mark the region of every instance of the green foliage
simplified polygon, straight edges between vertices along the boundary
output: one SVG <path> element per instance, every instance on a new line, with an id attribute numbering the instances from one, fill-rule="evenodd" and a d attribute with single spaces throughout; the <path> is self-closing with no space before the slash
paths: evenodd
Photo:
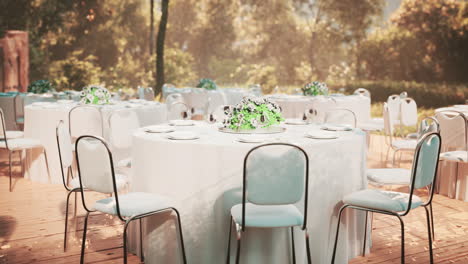
<path id="1" fill-rule="evenodd" d="M 229 112 L 227 113 L 229 117 L 225 123 L 226 127 L 236 130 L 240 129 L 243 130 L 248 130 L 260 128 L 266 128 L 278 124 L 283 120 L 279 106 L 265 99 L 244 99 Z"/>
<path id="2" fill-rule="evenodd" d="M 207 90 L 216 90 L 217 88 L 217 87 L 216 83 L 212 80 L 207 78 L 202 78 L 204 79 L 200 79 L 198 84 L 195 86 L 198 88 L 203 88 Z"/>
<path id="3" fill-rule="evenodd" d="M 313 81 L 315 82 L 308 83 L 302 88 L 303 94 L 306 96 L 328 95 L 328 88 L 326 84 L 317 81 Z"/>
<path id="4" fill-rule="evenodd" d="M 111 96 L 110 92 L 105 88 L 101 86 L 97 85 L 88 85 L 90 86 L 83 87 L 81 94 L 81 103 L 88 104 L 93 104 L 100 105 L 109 104 Z"/>
<path id="5" fill-rule="evenodd" d="M 419 107 L 434 108 L 457 104 L 463 104 L 466 98 L 468 98 L 468 85 L 452 85 L 437 83 L 427 84 L 429 83 L 405 82 L 383 81 L 357 81 L 346 84 L 347 92 L 351 93 L 358 88 L 364 88 L 370 91 L 372 99 L 372 102 L 385 102 L 390 95 L 395 94 L 399 94 L 404 91 L 408 92 L 408 96 L 414 99 L 417 103 Z M 342 88 L 341 84 L 328 83 L 329 87 L 336 89 Z"/>
<path id="6" fill-rule="evenodd" d="M 55 61 L 50 65 L 50 70 L 49 74 L 50 78 L 56 85 L 59 91 L 68 89 L 79 90 L 91 83 L 100 83 L 101 79 L 100 79 L 102 71 L 100 67 L 96 65 L 97 58 L 90 55 L 83 58 L 81 52 L 75 52 L 67 59 Z"/>
<path id="7" fill-rule="evenodd" d="M 166 83 L 170 83 L 179 86 L 185 85 L 194 81 L 196 75 L 194 72 L 194 61 L 193 56 L 189 53 L 185 51 L 181 50 L 177 48 L 167 48 L 165 51 L 165 75 Z"/>
<path id="8" fill-rule="evenodd" d="M 55 90 L 52 84 L 47 80 L 39 80 L 32 82 L 28 87 L 28 92 L 37 94 L 41 94 L 54 91 Z"/>

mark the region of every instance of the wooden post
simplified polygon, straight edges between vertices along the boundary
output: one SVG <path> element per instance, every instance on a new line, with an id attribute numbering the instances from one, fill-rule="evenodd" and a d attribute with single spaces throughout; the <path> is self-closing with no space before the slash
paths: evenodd
<path id="1" fill-rule="evenodd" d="M 26 92 L 29 84 L 29 56 L 28 33 L 24 31 L 6 31 L 5 37 L 0 40 L 0 47 L 3 52 L 3 83 L 2 87 L 3 91 L 15 91 Z"/>

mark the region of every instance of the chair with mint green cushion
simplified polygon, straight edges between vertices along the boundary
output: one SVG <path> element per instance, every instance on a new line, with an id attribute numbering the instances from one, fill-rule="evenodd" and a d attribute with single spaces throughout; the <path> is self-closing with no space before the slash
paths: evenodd
<path id="1" fill-rule="evenodd" d="M 82 204 L 87 213 L 85 217 L 84 224 L 81 252 L 81 263 L 84 263 L 84 257 L 86 245 L 86 236 L 88 219 L 91 213 L 95 212 L 99 212 L 116 216 L 125 223 L 124 228 L 123 237 L 124 263 L 127 263 L 127 229 L 129 224 L 134 220 L 140 220 L 140 253 L 141 261 L 144 262 L 141 218 L 149 216 L 155 216 L 162 213 L 173 212 L 176 214 L 178 234 L 180 240 L 183 263 L 187 263 L 184 246 L 180 216 L 176 208 L 172 207 L 169 199 L 160 195 L 150 193 L 134 192 L 123 194 L 119 194 L 119 182 L 114 170 L 113 157 L 106 142 L 102 139 L 95 136 L 83 135 L 76 140 L 75 147 L 76 160 L 78 169 L 79 188 L 82 198 Z M 113 194 L 113 196 L 95 201 L 93 205 L 89 206 L 91 197 L 85 198 L 86 191 L 91 191 L 106 194 Z"/>
<path id="2" fill-rule="evenodd" d="M 401 226 L 401 263 L 405 263 L 404 230 L 404 223 L 402 217 L 407 215 L 413 209 L 423 206 L 426 212 L 427 228 L 429 241 L 430 263 L 433 263 L 432 241 L 430 213 L 428 208 L 432 202 L 434 191 L 434 184 L 437 172 L 441 143 L 441 138 L 439 132 L 432 132 L 424 135 L 418 142 L 415 153 L 409 186 L 409 193 L 392 192 L 380 190 L 364 190 L 352 193 L 344 197 L 343 201 L 344 205 L 340 208 L 334 247 L 332 258 L 332 264 L 334 263 L 336 252 L 341 217 L 344 209 L 349 208 L 369 212 L 378 213 L 395 216 L 399 219 Z M 414 194 L 414 189 L 430 187 L 428 201 L 423 201 Z M 365 230 L 367 230 L 367 218 L 366 216 Z M 364 250 L 366 240 L 364 238 Z"/>
<path id="3" fill-rule="evenodd" d="M 231 207 L 231 214 L 228 245 L 227 263 L 230 263 L 230 248 L 232 225 L 235 224 L 237 235 L 237 246 L 236 263 L 239 263 L 242 233 L 246 231 L 246 227 L 265 228 L 272 228 L 285 227 L 290 228 L 292 241 L 292 259 L 295 264 L 295 257 L 293 228 L 298 225 L 305 233 L 308 263 L 311 263 L 311 259 L 307 229 L 308 166 L 310 162 L 305 151 L 297 146 L 285 143 L 271 143 L 255 147 L 248 152 L 244 160 L 243 175 L 242 203 Z M 295 204 L 303 200 L 304 206 L 302 210 L 298 209 Z"/>
<path id="4" fill-rule="evenodd" d="M 14 103 L 14 112 L 15 124 L 18 129 L 21 127 L 24 127 L 24 94 L 17 93 L 15 94 Z"/>

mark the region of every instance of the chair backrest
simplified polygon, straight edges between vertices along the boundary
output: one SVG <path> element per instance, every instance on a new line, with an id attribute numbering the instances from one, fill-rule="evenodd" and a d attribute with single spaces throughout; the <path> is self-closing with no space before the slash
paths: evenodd
<path id="1" fill-rule="evenodd" d="M 206 114 L 208 103 L 208 92 L 206 89 L 200 88 L 193 88 L 190 93 L 185 96 L 187 106 L 191 108 L 195 112 L 198 114 Z"/>
<path id="2" fill-rule="evenodd" d="M 109 194 L 113 193 L 115 199 L 117 214 L 121 220 L 126 221 L 121 215 L 120 210 L 115 173 L 112 154 L 106 142 L 100 137 L 84 135 L 79 137 L 76 142 L 75 145 L 76 160 L 79 174 L 79 179 L 82 197 L 83 207 L 89 212 L 93 211 L 86 204 L 85 189 L 91 191 Z"/>
<path id="3" fill-rule="evenodd" d="M 265 205 L 276 205 L 293 204 L 298 202 L 303 198 L 305 203 L 304 210 L 304 218 L 306 218 L 307 212 L 308 176 L 309 161 L 306 152 L 301 148 L 292 144 L 282 143 L 271 143 L 255 147 L 248 152 L 244 160 L 243 181 L 243 216 L 242 227 L 244 227 L 245 213 L 245 204 L 247 201 L 254 204 Z M 306 219 L 304 219 L 304 229 L 306 224 Z"/>
<path id="4" fill-rule="evenodd" d="M 187 119 L 190 115 L 190 112 L 188 107 L 185 103 L 181 102 L 175 102 L 170 105 L 168 105 L 167 120 Z"/>
<path id="5" fill-rule="evenodd" d="M 69 113 L 69 130 L 70 136 L 74 139 L 80 136 L 84 135 L 88 135 L 103 136 L 104 132 L 102 114 L 99 108 L 95 106 L 87 105 L 79 105 L 72 108 Z"/>
<path id="6" fill-rule="evenodd" d="M 413 161 L 410 189 L 410 201 L 409 199 L 408 207 L 403 215 L 407 214 L 411 210 L 412 197 L 414 190 L 426 187 L 431 185 L 429 197 L 425 204 L 431 203 L 434 190 L 434 183 L 436 178 L 441 144 L 441 137 L 439 133 L 433 132 L 424 135 L 419 141 L 417 145 Z"/>
<path id="7" fill-rule="evenodd" d="M 366 97 L 371 98 L 371 94 L 370 93 L 367 89 L 363 88 L 359 88 L 357 89 L 352 93 L 355 95 L 361 95 Z"/>
<path id="8" fill-rule="evenodd" d="M 215 91 L 208 91 L 208 106 L 207 113 L 212 113 L 217 110 L 220 106 L 222 106 L 226 105 L 226 101 L 227 102 L 225 94 L 218 90 L 213 90 Z"/>
<path id="9" fill-rule="evenodd" d="M 182 95 L 183 94 L 177 93 L 172 93 L 167 96 L 165 101 L 167 106 L 169 106 L 173 104 L 173 103 L 180 102 L 185 103 L 184 99 Z"/>
<path id="10" fill-rule="evenodd" d="M 440 131 L 443 141 L 442 147 L 442 151 L 447 152 L 445 151 L 463 150 L 468 151 L 468 124 L 467 117 L 463 113 L 454 111 L 443 111 L 436 113 L 435 117 L 438 121 L 440 125 Z"/>
<path id="11" fill-rule="evenodd" d="M 326 114 L 329 111 L 336 109 L 336 104 L 337 104 L 336 100 L 332 97 L 319 96 L 319 97 L 313 99 L 310 104 L 310 109 L 313 109 L 315 112 L 314 116 L 311 116 L 312 120 L 312 121 L 320 123 L 324 122 Z"/>
<path id="12" fill-rule="evenodd" d="M 419 124 L 418 128 L 419 138 L 420 138 L 425 135 L 425 134 L 434 132 L 439 133 L 440 133 L 440 129 L 439 122 L 433 117 L 425 117 Z"/>
<path id="13" fill-rule="evenodd" d="M 406 126 L 416 126 L 418 122 L 417 104 L 416 103 L 414 99 L 408 97 L 400 100 L 400 105 L 401 123 Z"/>
<path id="14" fill-rule="evenodd" d="M 70 134 L 68 129 L 65 124 L 63 120 L 60 120 L 56 128 L 56 136 L 58 151 L 61 170 L 62 175 L 63 183 L 66 189 L 69 189 L 67 183 L 66 175 L 65 171 L 71 168 L 73 160 L 73 151 Z"/>
<path id="15" fill-rule="evenodd" d="M 387 102 L 388 109 L 389 113 L 389 118 L 391 119 L 392 125 L 396 124 L 400 119 L 400 106 L 401 100 L 400 96 L 395 94 L 388 97 Z"/>
<path id="16" fill-rule="evenodd" d="M 23 95 L 19 93 L 15 95 L 14 100 L 14 113 L 15 123 L 18 119 L 19 118 L 24 117 L 24 95 Z"/>
<path id="17" fill-rule="evenodd" d="M 134 110 L 128 109 L 121 109 L 123 110 L 114 111 L 111 113 L 108 120 L 110 133 L 110 138 L 109 142 L 112 150 L 116 149 L 127 149 L 131 147 L 132 143 L 132 135 L 134 131 L 140 127 L 139 120 L 137 115 Z"/>
<path id="18" fill-rule="evenodd" d="M 0 141 L 4 141 L 6 149 L 8 149 L 8 143 L 6 135 L 6 124 L 5 122 L 3 109 L 0 108 L 0 119 L 1 117 L 0 126 Z"/>
<path id="19" fill-rule="evenodd" d="M 338 124 L 342 124 L 349 125 L 355 128 L 357 124 L 357 120 L 356 116 L 354 112 L 348 109 L 336 109 L 328 111 L 325 114 L 324 122 L 327 123 Z"/>
<path id="20" fill-rule="evenodd" d="M 385 138 L 387 143 L 387 144 L 391 144 L 393 139 L 394 128 L 392 120 L 390 117 L 390 115 L 387 103 L 384 103 L 383 108 L 384 129 Z"/>

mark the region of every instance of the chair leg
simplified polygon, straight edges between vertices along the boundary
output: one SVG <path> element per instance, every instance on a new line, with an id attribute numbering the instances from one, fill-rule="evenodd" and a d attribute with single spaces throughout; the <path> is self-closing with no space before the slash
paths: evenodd
<path id="1" fill-rule="evenodd" d="M 141 262 L 144 262 L 144 258 L 143 245 L 143 239 L 142 224 L 142 220 L 140 217 L 139 222 L 140 239 L 140 256 Z"/>
<path id="2" fill-rule="evenodd" d="M 21 168 L 21 176 L 24 177 L 24 168 L 23 164 L 22 153 L 23 153 L 21 149 L 19 152 L 18 150 L 20 164 Z"/>
<path id="3" fill-rule="evenodd" d="M 430 212 L 431 222 L 432 238 L 434 240 L 435 240 L 435 236 L 434 223 L 433 214 L 432 201 L 429 205 Z"/>
<path id="4" fill-rule="evenodd" d="M 456 166 L 455 179 L 455 183 L 454 194 L 453 198 L 455 199 L 457 198 L 458 186 L 458 178 L 459 166 L 459 162 L 457 162 Z"/>
<path id="5" fill-rule="evenodd" d="M 67 195 L 66 203 L 65 220 L 64 240 L 64 252 L 66 251 L 67 245 L 67 236 L 68 218 L 69 200 L 70 196 L 72 192 L 70 190 Z"/>
<path id="6" fill-rule="evenodd" d="M 234 263 L 238 264 L 240 263 L 240 259 L 241 243 L 241 232 L 242 232 L 240 227 L 239 227 L 237 223 L 236 224 L 237 240 L 237 247 L 236 258 L 236 262 Z"/>
<path id="7" fill-rule="evenodd" d="M 183 259 L 183 263 L 186 264 L 187 262 L 187 260 L 186 255 L 184 242 L 182 228 L 180 215 L 177 209 L 173 208 L 171 209 L 176 212 L 178 225 L 180 241 L 181 245 L 182 255 Z"/>
<path id="8" fill-rule="evenodd" d="M 293 264 L 297 263 L 296 262 L 295 250 L 294 235 L 294 227 L 290 227 L 291 234 L 292 252 L 292 260 Z"/>
<path id="9" fill-rule="evenodd" d="M 396 215 L 398 218 L 400 222 L 401 228 L 401 264 L 404 264 L 405 262 L 405 249 L 404 228 L 404 223 L 402 218 L 398 215 Z"/>
<path id="10" fill-rule="evenodd" d="M 47 170 L 48 176 L 50 180 L 50 172 L 48 159 L 46 150 L 45 149 L 44 147 L 43 152 L 44 156 Z"/>
<path id="11" fill-rule="evenodd" d="M 337 246 L 339 233 L 340 223 L 341 217 L 344 210 L 349 205 L 346 205 L 342 206 L 339 212 L 339 214 L 337 224 L 337 229 L 336 233 L 334 246 L 332 258 L 332 262 L 330 263 L 334 264 L 335 263 L 335 259 Z"/>
<path id="12" fill-rule="evenodd" d="M 233 221 L 232 216 L 230 217 L 229 226 L 228 242 L 227 255 L 226 264 L 229 264 L 230 262 L 230 255 L 231 239 L 232 227 Z"/>
<path id="13" fill-rule="evenodd" d="M 303 230 L 305 231 L 306 244 L 307 256 L 308 264 L 311 264 L 312 262 L 311 257 L 310 246 L 309 235 L 307 229 Z"/>
<path id="14" fill-rule="evenodd" d="M 128 226 L 131 221 L 130 219 L 130 221 L 126 221 L 124 226 L 123 239 L 123 250 L 124 260 L 124 264 L 127 264 L 127 230 Z"/>
<path id="15" fill-rule="evenodd" d="M 369 212 L 367 210 L 366 212 L 365 227 L 364 233 L 363 244 L 362 254 L 363 258 L 365 255 L 366 245 L 367 235 L 368 223 L 368 219 L 369 215 L 368 217 Z"/>
<path id="16" fill-rule="evenodd" d="M 84 264 L 84 257 L 85 251 L 86 241 L 87 225 L 90 212 L 87 212 L 85 217 L 83 233 L 82 243 L 81 252 L 80 263 L 83 264 Z"/>
<path id="17" fill-rule="evenodd" d="M 11 151 L 8 151 L 9 155 L 9 190 L 11 193 L 12 189 L 12 157 L 11 157 L 12 155 Z"/>
<path id="18" fill-rule="evenodd" d="M 430 258 L 430 262 L 431 264 L 434 263 L 433 260 L 433 254 L 432 243 L 431 226 L 431 222 L 428 208 L 425 205 L 424 208 L 426 212 L 427 223 L 428 233 L 429 246 Z"/>

